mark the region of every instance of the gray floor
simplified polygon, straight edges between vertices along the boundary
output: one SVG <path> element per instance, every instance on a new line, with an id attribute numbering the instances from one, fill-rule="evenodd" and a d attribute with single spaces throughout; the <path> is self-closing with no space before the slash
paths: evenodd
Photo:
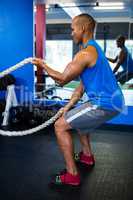
<path id="1" fill-rule="evenodd" d="M 79 169 L 82 177 L 82 184 L 80 188 L 76 190 L 64 189 L 51 189 L 48 185 L 50 180 L 50 176 L 59 170 L 64 168 L 64 162 L 56 142 L 56 139 L 52 130 L 45 129 L 44 131 L 33 135 L 20 137 L 12 137 L 12 138 L 0 136 L 0 199 L 5 200 L 55 200 L 74 200 L 72 199 L 81 200 L 133 200 L 133 134 L 126 132 L 97 130 L 95 134 L 91 134 L 93 150 L 96 158 L 96 164 L 94 168 L 87 171 L 82 168 Z M 80 147 L 77 136 L 74 133 L 75 147 L 77 151 L 81 148 Z"/>

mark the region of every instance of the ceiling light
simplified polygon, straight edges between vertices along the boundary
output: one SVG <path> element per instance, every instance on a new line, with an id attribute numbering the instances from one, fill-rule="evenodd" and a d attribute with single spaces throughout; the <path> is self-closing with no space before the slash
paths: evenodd
<path id="1" fill-rule="evenodd" d="M 108 6 L 106 7 L 111 6 L 117 6 L 115 7 L 120 6 L 124 6 L 124 3 L 122 2 L 99 2 L 98 5 L 101 6 Z"/>
<path id="2" fill-rule="evenodd" d="M 37 9 L 36 10 L 36 6 L 34 6 L 34 13 L 35 13 Z"/>
<path id="3" fill-rule="evenodd" d="M 72 18 L 73 18 L 78 15 L 82 13 L 80 9 L 77 7 L 75 3 L 67 4 L 65 4 L 59 3 L 59 6 L 62 7 L 63 10 Z M 68 7 L 65 7 L 66 6 Z"/>
<path id="4" fill-rule="evenodd" d="M 95 10 L 111 10 L 124 9 L 124 6 L 98 6 L 93 8 Z"/>
<path id="5" fill-rule="evenodd" d="M 97 2 L 97 6 L 94 7 L 95 10 L 104 10 L 102 9 L 107 10 L 105 9 L 109 10 L 120 9 L 124 9 L 124 3 L 122 2 Z"/>

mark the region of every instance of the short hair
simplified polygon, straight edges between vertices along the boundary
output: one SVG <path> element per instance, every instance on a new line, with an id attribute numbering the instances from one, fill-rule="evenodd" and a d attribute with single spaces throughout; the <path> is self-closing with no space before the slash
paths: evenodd
<path id="1" fill-rule="evenodd" d="M 92 16 L 86 13 L 81 13 L 83 14 L 76 15 L 78 16 L 74 17 L 82 20 L 82 22 L 87 23 L 88 21 L 89 29 L 92 33 L 93 31 L 94 33 L 95 25 L 96 27 L 96 22 Z"/>

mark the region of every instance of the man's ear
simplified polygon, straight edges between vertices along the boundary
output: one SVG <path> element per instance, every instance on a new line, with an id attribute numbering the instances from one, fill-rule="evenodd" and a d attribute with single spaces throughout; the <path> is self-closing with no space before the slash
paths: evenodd
<path id="1" fill-rule="evenodd" d="M 82 31 L 85 32 L 85 25 L 82 25 Z"/>

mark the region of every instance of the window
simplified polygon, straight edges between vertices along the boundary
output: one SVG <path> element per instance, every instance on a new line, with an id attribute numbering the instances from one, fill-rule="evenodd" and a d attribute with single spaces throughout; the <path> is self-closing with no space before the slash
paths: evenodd
<path id="1" fill-rule="evenodd" d="M 63 72 L 65 67 L 66 67 L 66 66 L 72 59 L 72 57 L 73 45 L 71 40 L 47 40 L 46 43 L 46 59 L 47 63 L 49 63 L 52 68 L 60 72 Z"/>
<path id="2" fill-rule="evenodd" d="M 73 44 L 72 40 L 46 40 L 46 58 L 45 56 L 46 61 L 50 66 L 52 68 L 57 71 L 62 72 L 63 72 L 67 64 L 72 60 L 73 50 Z M 48 89 L 50 91 L 52 87 L 51 96 L 50 95 L 49 98 L 52 98 L 52 96 L 56 96 L 61 98 L 62 99 L 69 99 L 71 96 L 72 90 L 66 87 L 67 88 L 60 88 L 55 85 L 55 81 L 51 78 L 50 77 L 46 77 L 46 89 Z"/>
<path id="3" fill-rule="evenodd" d="M 120 85 L 121 88 L 123 92 L 125 99 L 125 104 L 129 106 L 133 106 L 133 89 L 131 89 L 129 88 L 130 84 L 132 84 L 133 83 L 133 79 L 131 79 L 131 80 L 127 82 L 123 85 Z M 116 44 L 116 40 L 107 40 L 107 44 L 106 55 L 107 57 L 114 58 L 119 54 L 120 50 L 121 49 L 117 48 Z M 133 58 L 133 40 L 127 40 L 125 44 L 132 56 Z M 114 64 L 110 62 L 110 64 L 113 70 L 116 64 L 115 62 Z M 122 70 L 121 66 L 118 71 L 122 71 Z"/>

